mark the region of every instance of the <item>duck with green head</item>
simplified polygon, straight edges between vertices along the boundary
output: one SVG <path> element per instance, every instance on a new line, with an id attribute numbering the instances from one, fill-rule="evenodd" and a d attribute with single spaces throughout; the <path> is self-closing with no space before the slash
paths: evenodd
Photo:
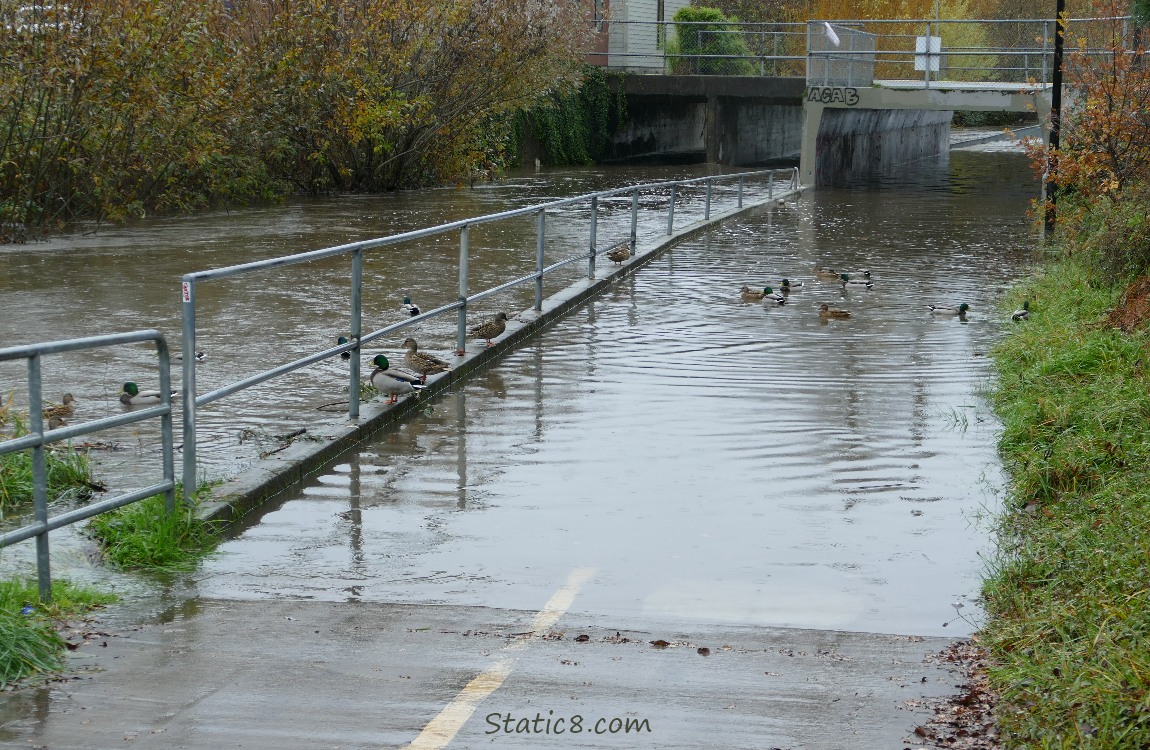
<path id="1" fill-rule="evenodd" d="M 954 306 L 948 306 L 928 305 L 928 309 L 932 315 L 950 316 L 964 317 L 970 308 L 967 303 L 962 303 L 956 307 Z"/>
<path id="2" fill-rule="evenodd" d="M 786 303 L 787 297 L 784 295 L 774 291 L 772 287 L 766 287 L 764 290 L 762 300 L 763 305 L 768 306 L 781 306 Z"/>
<path id="3" fill-rule="evenodd" d="M 389 396 L 388 404 L 393 404 L 397 402 L 399 396 L 414 393 L 420 381 L 419 377 L 397 370 L 391 369 L 389 361 L 383 354 L 375 356 L 372 361 L 375 366 L 368 379 L 372 386 L 377 390 Z"/>
<path id="4" fill-rule="evenodd" d="M 1013 312 L 1010 319 L 1015 322 L 1028 320 L 1030 315 L 1029 306 L 1029 299 L 1023 302 L 1023 307 Z M 66 394 L 65 398 L 67 398 Z"/>
<path id="5" fill-rule="evenodd" d="M 145 390 L 141 391 L 136 383 L 132 382 L 126 382 L 119 397 L 120 402 L 126 405 L 153 405 L 161 403 L 163 400 L 161 391 L 157 390 Z"/>
<path id="6" fill-rule="evenodd" d="M 862 287 L 868 289 L 873 289 L 873 282 L 867 279 L 856 280 L 851 278 L 849 274 L 839 274 L 839 279 L 844 288 Z"/>
<path id="7" fill-rule="evenodd" d="M 785 294 L 794 291 L 798 291 L 802 289 L 804 285 L 802 281 L 793 281 L 788 278 L 783 278 L 781 282 L 781 291 Z"/>

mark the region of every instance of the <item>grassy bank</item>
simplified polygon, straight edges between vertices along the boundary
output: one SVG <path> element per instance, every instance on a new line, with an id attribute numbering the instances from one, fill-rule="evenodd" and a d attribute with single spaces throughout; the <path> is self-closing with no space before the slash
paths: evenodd
<path id="1" fill-rule="evenodd" d="M 33 674 L 56 671 L 62 668 L 66 644 L 57 631 L 56 625 L 59 621 L 75 617 L 115 600 L 115 596 L 101 593 L 60 580 L 52 582 L 53 604 L 39 605 L 37 585 L 34 580 L 2 580 L 0 584 L 0 685 L 5 685 Z"/>
<path id="2" fill-rule="evenodd" d="M 1015 302 L 1031 299 L 1032 319 L 1018 324 L 994 354 L 1000 376 L 993 399 L 1004 426 L 1000 449 L 1011 480 L 1006 506 L 999 523 L 999 555 L 983 588 L 990 619 L 982 637 L 992 656 L 991 682 L 1002 698 L 996 713 L 1006 748 L 1150 748 L 1150 421 L 1150 376 L 1146 361 L 1150 336 L 1143 326 L 1125 334 L 1108 326 L 1106 316 L 1121 300 L 1123 287 L 1093 281 L 1099 275 L 1082 255 L 1055 264 L 1039 277 L 1015 290 Z"/>

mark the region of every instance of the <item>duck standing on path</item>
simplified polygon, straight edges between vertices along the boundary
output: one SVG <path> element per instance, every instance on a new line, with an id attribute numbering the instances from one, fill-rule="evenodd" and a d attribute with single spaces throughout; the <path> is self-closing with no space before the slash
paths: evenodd
<path id="1" fill-rule="evenodd" d="M 1013 312 L 1010 319 L 1015 322 L 1028 320 L 1030 315 L 1029 308 L 1029 300 L 1023 302 L 1023 307 Z M 67 393 L 64 397 L 67 398 Z"/>
<path id="2" fill-rule="evenodd" d="M 824 303 L 820 306 L 819 313 L 820 319 L 826 320 L 831 319 L 848 319 L 851 317 L 851 313 L 845 309 L 831 308 L 828 304 Z"/>
<path id="3" fill-rule="evenodd" d="M 43 409 L 43 416 L 49 419 L 70 416 L 74 413 L 74 407 L 75 399 L 71 393 L 63 393 L 62 404 L 50 404 Z"/>
<path id="4" fill-rule="evenodd" d="M 160 404 L 163 400 L 161 391 L 157 390 L 140 390 L 135 382 L 126 382 L 119 397 L 120 402 L 126 405 L 151 405 Z"/>
<path id="5" fill-rule="evenodd" d="M 493 346 L 492 339 L 504 333 L 508 317 L 505 312 L 500 312 L 493 318 L 470 329 L 469 334 L 472 338 L 481 338 L 486 340 L 486 346 Z"/>
<path id="6" fill-rule="evenodd" d="M 927 305 L 931 315 L 955 316 L 964 317 L 969 309 L 968 303 L 962 303 L 956 307 L 950 306 Z"/>
<path id="7" fill-rule="evenodd" d="M 416 384 L 420 382 L 420 378 L 400 371 L 391 369 L 389 361 L 383 354 L 375 356 L 372 361 L 377 368 L 372 371 L 368 379 L 372 386 L 382 393 L 389 395 L 388 404 L 393 404 L 397 402 L 399 396 L 415 392 Z"/>
<path id="8" fill-rule="evenodd" d="M 419 352 L 417 342 L 412 338 L 407 338 L 402 344 L 407 350 L 404 360 L 405 364 L 413 371 L 421 375 L 421 383 L 426 382 L 426 375 L 450 371 L 450 367 L 447 362 L 429 354 Z"/>

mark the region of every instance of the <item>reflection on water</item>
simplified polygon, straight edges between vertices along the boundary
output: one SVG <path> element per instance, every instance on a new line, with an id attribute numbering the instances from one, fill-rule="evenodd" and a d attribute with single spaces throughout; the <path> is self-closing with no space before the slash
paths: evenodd
<path id="1" fill-rule="evenodd" d="M 574 606 L 606 616 L 663 618 L 944 635 L 969 633 L 985 530 L 976 523 L 1000 482 L 994 447 L 997 425 L 976 393 L 991 372 L 984 353 L 1004 329 L 996 299 L 1030 264 L 1026 202 L 1037 192 L 1020 157 L 1006 170 L 999 155 L 960 154 L 945 174 L 923 171 L 891 186 L 818 191 L 791 206 L 727 226 L 678 248 L 470 382 L 428 404 L 425 415 L 385 432 L 363 450 L 310 482 L 224 548 L 225 555 L 205 566 L 199 588 L 209 598 L 291 597 L 448 603 L 531 609 L 575 566 L 599 571 Z M 783 276 L 807 282 L 782 308 L 740 303 L 740 285 L 775 285 Z M 873 270 L 874 290 L 847 290 L 811 279 L 815 266 Z M 969 318 L 931 318 L 926 305 L 969 303 Z M 852 320 L 823 323 L 816 313 L 822 301 L 852 310 Z"/>
<path id="2" fill-rule="evenodd" d="M 1021 155 L 959 153 L 940 171 L 931 166 L 878 183 L 810 193 L 797 203 L 729 225 L 684 244 L 467 383 L 427 404 L 422 415 L 389 430 L 258 517 L 196 576 L 195 590 L 208 597 L 438 602 L 535 609 L 574 566 L 598 569 L 575 608 L 600 614 L 932 634 L 970 632 L 952 605 L 975 593 L 984 530 L 974 524 L 999 482 L 993 418 L 975 394 L 990 372 L 984 353 L 1004 328 L 994 302 L 1029 264 L 1027 201 L 1038 193 Z M 544 178 L 531 177 L 476 191 L 438 191 L 322 202 L 157 223 L 141 229 L 7 252 L 19 270 L 4 277 L 5 343 L 147 325 L 177 331 L 176 283 L 179 273 L 486 212 L 648 176 L 591 170 Z M 200 297 L 203 346 L 210 356 L 196 374 L 203 390 L 333 341 L 346 320 L 342 260 L 276 276 L 274 283 L 207 286 Z M 238 446 L 237 425 L 284 433 L 323 415 L 315 407 L 344 398 L 345 363 L 338 359 L 203 411 L 201 435 L 209 472 L 228 473 L 250 459 L 253 441 Z M 448 240 L 369 260 L 367 313 L 373 325 L 398 320 L 403 289 L 428 308 L 453 298 L 456 245 Z M 86 417 L 117 408 L 112 394 L 127 377 L 123 352 L 92 354 L 68 371 L 52 370 L 50 388 L 77 393 Z M 481 237 L 472 267 L 473 289 L 506 277 L 504 266 L 533 262 L 532 226 Z M 125 450 L 102 457 L 104 467 L 128 475 L 156 457 L 154 435 L 120 435 Z M 782 308 L 740 303 L 739 286 L 776 286 L 783 276 L 807 282 Z M 814 267 L 873 271 L 875 289 L 847 291 L 812 281 Z M 444 320 L 427 324 L 416 336 L 434 352 L 451 346 L 454 327 Z M 968 319 L 932 319 L 925 305 L 963 302 L 973 309 Z M 852 320 L 821 322 L 816 311 L 822 301 L 852 310 Z M 528 307 L 525 296 L 494 300 L 488 309 Z M 163 275 L 140 267 L 161 253 Z M 59 267 L 59 282 L 36 270 L 49 262 Z M 144 372 L 147 352 L 130 361 Z"/>

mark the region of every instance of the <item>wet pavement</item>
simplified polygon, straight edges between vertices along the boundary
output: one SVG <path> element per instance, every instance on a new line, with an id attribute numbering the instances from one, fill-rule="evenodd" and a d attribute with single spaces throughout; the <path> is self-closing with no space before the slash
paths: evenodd
<path id="1" fill-rule="evenodd" d="M 855 748 L 902 747 L 921 718 L 902 701 L 949 690 L 955 679 L 923 659 L 977 626 L 977 587 L 1000 475 L 994 448 L 998 425 L 977 393 L 991 375 L 985 353 L 1007 325 L 994 303 L 1032 264 L 1025 202 L 1038 193 L 1019 154 L 962 154 L 941 171 L 929 164 L 895 182 L 818 191 L 789 206 L 717 230 L 677 248 L 486 371 L 426 405 L 423 415 L 393 428 L 250 519 L 199 571 L 165 586 L 147 581 L 101 627 L 122 637 L 99 638 L 76 653 L 101 670 L 84 678 L 0 698 L 0 746 L 99 747 L 431 747 L 454 726 L 452 746 Z M 555 715 L 650 720 L 651 733 L 562 736 L 493 731 L 488 716 Z M 740 302 L 738 287 L 774 284 L 784 276 L 806 282 L 781 308 Z M 875 289 L 843 289 L 811 278 L 815 266 L 871 271 Z M 964 302 L 973 308 L 966 319 L 932 317 L 925 305 Z M 822 322 L 816 311 L 823 301 L 853 311 L 851 320 Z"/>

